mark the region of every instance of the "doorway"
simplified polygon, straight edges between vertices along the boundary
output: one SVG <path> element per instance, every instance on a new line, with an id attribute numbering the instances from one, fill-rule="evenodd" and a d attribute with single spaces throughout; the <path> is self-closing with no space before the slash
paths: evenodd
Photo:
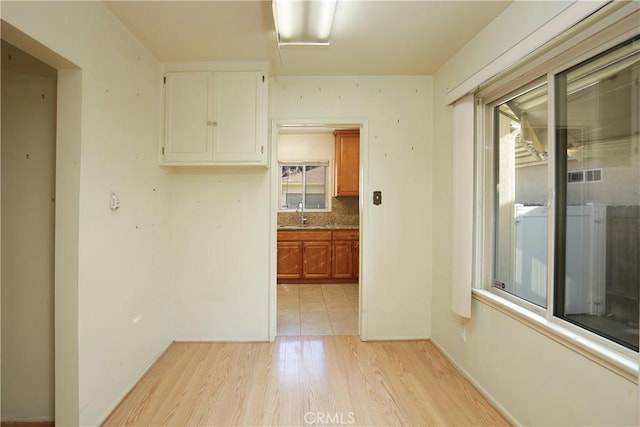
<path id="1" fill-rule="evenodd" d="M 356 121 L 325 121 L 279 121 L 272 126 L 272 155 L 274 207 L 274 246 L 275 283 L 272 301 L 273 336 L 328 335 L 364 335 L 362 316 L 363 299 L 361 259 L 363 212 L 361 199 L 358 194 L 363 194 L 364 187 L 362 158 L 366 150 L 366 124 Z M 343 130 L 354 130 L 360 151 L 355 160 L 356 184 L 356 193 L 345 196 L 336 194 L 336 141 Z"/>
<path id="2" fill-rule="evenodd" d="M 57 70 L 3 40 L 1 50 L 2 86 L 1 127 L 2 131 L 1 162 L 1 205 L 2 279 L 1 283 L 2 303 L 2 369 L 1 395 L 2 421 L 26 421 L 53 422 L 55 413 L 54 324 L 55 184 L 56 168 Z"/>

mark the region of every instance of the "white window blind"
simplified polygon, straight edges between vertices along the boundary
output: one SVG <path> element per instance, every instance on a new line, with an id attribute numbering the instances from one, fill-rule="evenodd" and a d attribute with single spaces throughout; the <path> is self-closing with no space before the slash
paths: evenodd
<path id="1" fill-rule="evenodd" d="M 458 100 L 454 105 L 453 124 L 453 195 L 452 210 L 453 214 L 452 269 L 452 310 L 457 314 L 464 317 L 471 318 L 471 296 L 473 261 L 474 178 L 474 95 L 468 95 Z"/>

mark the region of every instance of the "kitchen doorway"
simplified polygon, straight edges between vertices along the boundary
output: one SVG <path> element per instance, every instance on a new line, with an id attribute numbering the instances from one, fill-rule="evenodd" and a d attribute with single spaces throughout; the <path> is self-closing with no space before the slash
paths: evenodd
<path id="1" fill-rule="evenodd" d="M 364 293 L 362 275 L 364 213 L 362 198 L 365 186 L 363 158 L 367 151 L 366 136 L 366 123 L 352 120 L 314 121 L 275 121 L 272 127 L 273 227 L 273 264 L 275 268 L 271 315 L 272 323 L 271 336 L 329 335 L 358 335 L 364 340 L 366 330 L 363 319 Z M 350 158 L 352 173 L 355 177 L 355 192 L 340 184 L 336 175 L 344 171 L 346 163 L 341 163 L 345 156 Z M 347 144 L 353 144 L 355 139 L 357 152 L 343 147 Z"/>

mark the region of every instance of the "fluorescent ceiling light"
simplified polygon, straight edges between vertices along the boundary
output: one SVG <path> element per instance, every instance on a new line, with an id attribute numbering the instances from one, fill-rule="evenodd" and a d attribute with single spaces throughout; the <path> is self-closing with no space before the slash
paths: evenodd
<path id="1" fill-rule="evenodd" d="M 272 0 L 272 6 L 278 42 L 279 45 L 328 45 L 334 15 L 336 7 L 337 0 Z"/>

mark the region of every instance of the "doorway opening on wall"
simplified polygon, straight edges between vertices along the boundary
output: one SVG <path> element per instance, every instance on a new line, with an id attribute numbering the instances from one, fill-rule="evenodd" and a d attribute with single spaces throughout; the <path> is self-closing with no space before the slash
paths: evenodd
<path id="1" fill-rule="evenodd" d="M 363 190 L 361 154 L 366 151 L 364 123 L 335 122 L 325 123 L 305 121 L 301 122 L 282 122 L 274 125 L 272 138 L 273 148 L 272 165 L 273 169 L 276 240 L 275 249 L 276 282 L 275 291 L 275 336 L 338 335 L 363 335 L 362 325 L 361 248 L 363 212 L 360 194 Z"/>
<path id="2" fill-rule="evenodd" d="M 57 70 L 3 40 L 1 47 L 2 80 L 1 85 L 1 216 L 2 220 L 1 233 L 2 260 L 1 265 L 2 358 L 1 405 L 3 422 L 22 421 L 54 421 L 55 408 L 54 303 L 56 135 L 57 105 Z"/>
<path id="3" fill-rule="evenodd" d="M 20 50 L 32 60 L 53 68 L 57 72 L 54 80 L 55 98 L 46 92 L 36 92 L 36 102 L 52 102 L 54 106 L 51 147 L 53 151 L 48 168 L 53 168 L 53 178 L 47 178 L 48 185 L 54 190 L 55 200 L 47 193 L 42 203 L 47 206 L 49 224 L 46 233 L 53 233 L 53 238 L 47 237 L 47 251 L 53 251 L 49 261 L 53 263 L 53 279 L 48 279 L 52 298 L 48 302 L 48 324 L 47 339 L 51 340 L 53 352 L 47 359 L 47 377 L 54 388 L 52 395 L 50 385 L 32 388 L 37 392 L 45 391 L 45 395 L 29 393 L 30 380 L 37 377 L 32 370 L 25 376 L 25 369 L 21 371 L 20 395 L 4 392 L 9 370 L 4 359 L 10 356 L 4 338 L 12 323 L 5 321 L 10 312 L 5 310 L 6 299 L 5 265 L 8 261 L 9 252 L 6 247 L 5 230 L 8 218 L 4 214 L 9 203 L 5 198 L 5 184 L 16 183 L 5 175 L 5 166 L 10 158 L 5 152 L 9 131 L 4 122 L 8 120 L 7 112 L 17 111 L 6 105 L 8 93 L 4 87 L 8 74 L 2 69 L 2 200 L 2 317 L 2 422 L 8 422 L 18 417 L 10 414 L 6 398 L 11 397 L 16 400 L 28 393 L 21 401 L 21 413 L 37 399 L 43 398 L 44 403 L 55 407 L 35 417 L 20 416 L 20 421 L 51 422 L 74 425 L 78 423 L 78 246 L 82 96 L 82 69 L 64 57 L 47 47 L 36 39 L 2 20 L 2 41 Z M 14 352 L 26 361 L 42 355 L 36 355 L 38 334 L 23 329 L 22 340 L 31 346 L 28 353 Z M 17 161 L 37 163 L 43 159 L 33 157 L 37 152 L 21 142 L 16 157 Z M 42 131 L 42 123 L 33 118 L 29 119 L 30 110 L 25 117 L 21 117 L 16 124 L 28 122 L 30 132 Z M 26 232 L 21 241 L 32 249 L 27 258 L 20 257 L 20 266 L 26 269 L 25 263 L 35 256 L 35 243 L 26 238 Z M 28 295 L 34 304 L 30 308 L 38 308 L 41 294 Z M 26 209 L 27 216 L 43 215 L 43 212 Z M 1 52 L 4 58 L 11 51 L 3 44 Z M 18 101 L 26 103 L 27 97 L 19 97 Z M 53 215 L 49 214 L 51 206 L 54 211 Z"/>

